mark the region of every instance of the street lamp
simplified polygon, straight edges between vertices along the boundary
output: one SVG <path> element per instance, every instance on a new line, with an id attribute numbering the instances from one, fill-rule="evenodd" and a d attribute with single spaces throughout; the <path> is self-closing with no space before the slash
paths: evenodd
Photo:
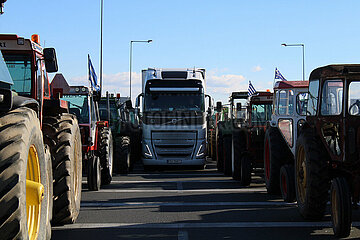
<path id="1" fill-rule="evenodd" d="M 302 54 L 303 70 L 303 81 L 305 80 L 305 76 L 304 61 L 304 44 L 300 43 L 302 44 L 289 44 L 283 43 L 280 45 L 287 47 L 287 46 L 291 47 L 295 46 L 293 47 L 302 47 Z"/>
<path id="2" fill-rule="evenodd" d="M 151 40 L 131 40 L 130 43 L 130 68 L 129 66 L 130 70 L 129 77 L 130 93 L 129 96 L 130 94 L 130 100 L 131 98 L 131 82 L 132 66 L 132 45 L 134 42 L 145 43 L 150 43 L 153 41 Z"/>

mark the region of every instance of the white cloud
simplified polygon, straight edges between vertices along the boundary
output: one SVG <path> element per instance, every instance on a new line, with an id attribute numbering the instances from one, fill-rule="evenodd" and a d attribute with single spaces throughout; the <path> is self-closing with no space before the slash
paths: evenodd
<path id="1" fill-rule="evenodd" d="M 258 72 L 262 71 L 261 65 L 260 67 L 259 65 L 252 68 L 253 73 L 254 72 Z"/>

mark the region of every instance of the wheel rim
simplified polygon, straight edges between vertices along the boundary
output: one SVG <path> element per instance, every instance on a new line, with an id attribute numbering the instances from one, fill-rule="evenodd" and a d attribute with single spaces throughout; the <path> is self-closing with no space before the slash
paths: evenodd
<path id="1" fill-rule="evenodd" d="M 306 157 L 305 152 L 303 146 L 299 146 L 298 153 L 298 164 L 296 164 L 297 180 L 297 187 L 299 195 L 299 199 L 303 204 L 305 201 L 307 176 L 306 165 Z"/>
<path id="2" fill-rule="evenodd" d="M 40 167 L 38 154 L 34 145 L 31 145 L 29 150 L 28 157 L 27 165 L 26 182 L 26 200 L 27 220 L 28 234 L 30 240 L 36 239 L 38 235 L 40 224 L 41 206 L 41 202 L 44 196 L 44 186 L 41 184 Z"/>
<path id="3" fill-rule="evenodd" d="M 332 216 L 333 226 L 336 227 L 338 225 L 339 219 L 338 220 L 339 216 L 337 206 L 338 205 L 337 196 L 337 192 L 335 187 L 332 188 L 331 197 L 331 202 Z"/>
<path id="4" fill-rule="evenodd" d="M 266 179 L 269 180 L 270 176 L 270 165 L 269 167 L 270 162 L 269 151 L 269 146 L 268 139 L 266 139 L 265 144 L 265 171 Z"/>

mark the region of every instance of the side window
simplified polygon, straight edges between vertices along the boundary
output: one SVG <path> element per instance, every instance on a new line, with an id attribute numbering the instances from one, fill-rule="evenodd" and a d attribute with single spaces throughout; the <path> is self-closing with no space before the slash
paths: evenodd
<path id="1" fill-rule="evenodd" d="M 338 115 L 342 112 L 343 88 L 343 82 L 340 80 L 328 80 L 323 84 L 321 103 L 321 114 L 324 115 Z"/>
<path id="2" fill-rule="evenodd" d="M 279 115 L 291 115 L 293 114 L 294 102 L 294 92 L 291 90 L 280 90 L 279 94 L 278 105 L 278 111 Z"/>
<path id="3" fill-rule="evenodd" d="M 309 82 L 309 96 L 307 108 L 307 114 L 312 116 L 315 115 L 316 115 L 318 98 L 319 84 L 319 80 L 314 80 Z"/>
<path id="4" fill-rule="evenodd" d="M 44 78 L 44 95 L 45 97 L 49 97 L 49 85 L 48 76 L 46 72 L 44 71 L 43 70 Z"/>
<path id="5" fill-rule="evenodd" d="M 304 116 L 306 115 L 307 111 L 308 94 L 309 93 L 299 93 L 297 96 L 296 105 L 296 109 L 298 114 Z"/>
<path id="6" fill-rule="evenodd" d="M 94 123 L 95 123 L 97 119 L 96 115 L 95 106 L 93 101 L 91 97 L 90 101 L 91 117 L 91 122 Z"/>
<path id="7" fill-rule="evenodd" d="M 349 88 L 348 106 L 348 110 L 351 115 L 360 115 L 360 82 L 358 81 L 354 81 L 350 83 Z"/>

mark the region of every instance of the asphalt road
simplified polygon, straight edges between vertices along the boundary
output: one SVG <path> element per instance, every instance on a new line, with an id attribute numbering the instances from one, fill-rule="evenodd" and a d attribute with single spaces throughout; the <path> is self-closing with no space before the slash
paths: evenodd
<path id="1" fill-rule="evenodd" d="M 53 227 L 52 239 L 137 239 L 168 240 L 207 239 L 334 239 L 330 221 L 329 210 L 322 222 L 309 222 L 302 219 L 298 212 L 295 204 L 285 204 L 279 196 L 268 195 L 260 176 L 254 174 L 252 183 L 250 187 L 242 187 L 235 181 L 217 172 L 213 162 L 209 162 L 205 170 L 199 170 L 169 169 L 160 171 L 148 172 L 143 172 L 141 166 L 137 166 L 133 174 L 114 176 L 112 183 L 96 192 L 87 191 L 85 178 L 83 184 L 81 211 L 76 224 Z M 360 210 L 353 211 L 353 225 L 349 239 L 360 239 Z"/>

